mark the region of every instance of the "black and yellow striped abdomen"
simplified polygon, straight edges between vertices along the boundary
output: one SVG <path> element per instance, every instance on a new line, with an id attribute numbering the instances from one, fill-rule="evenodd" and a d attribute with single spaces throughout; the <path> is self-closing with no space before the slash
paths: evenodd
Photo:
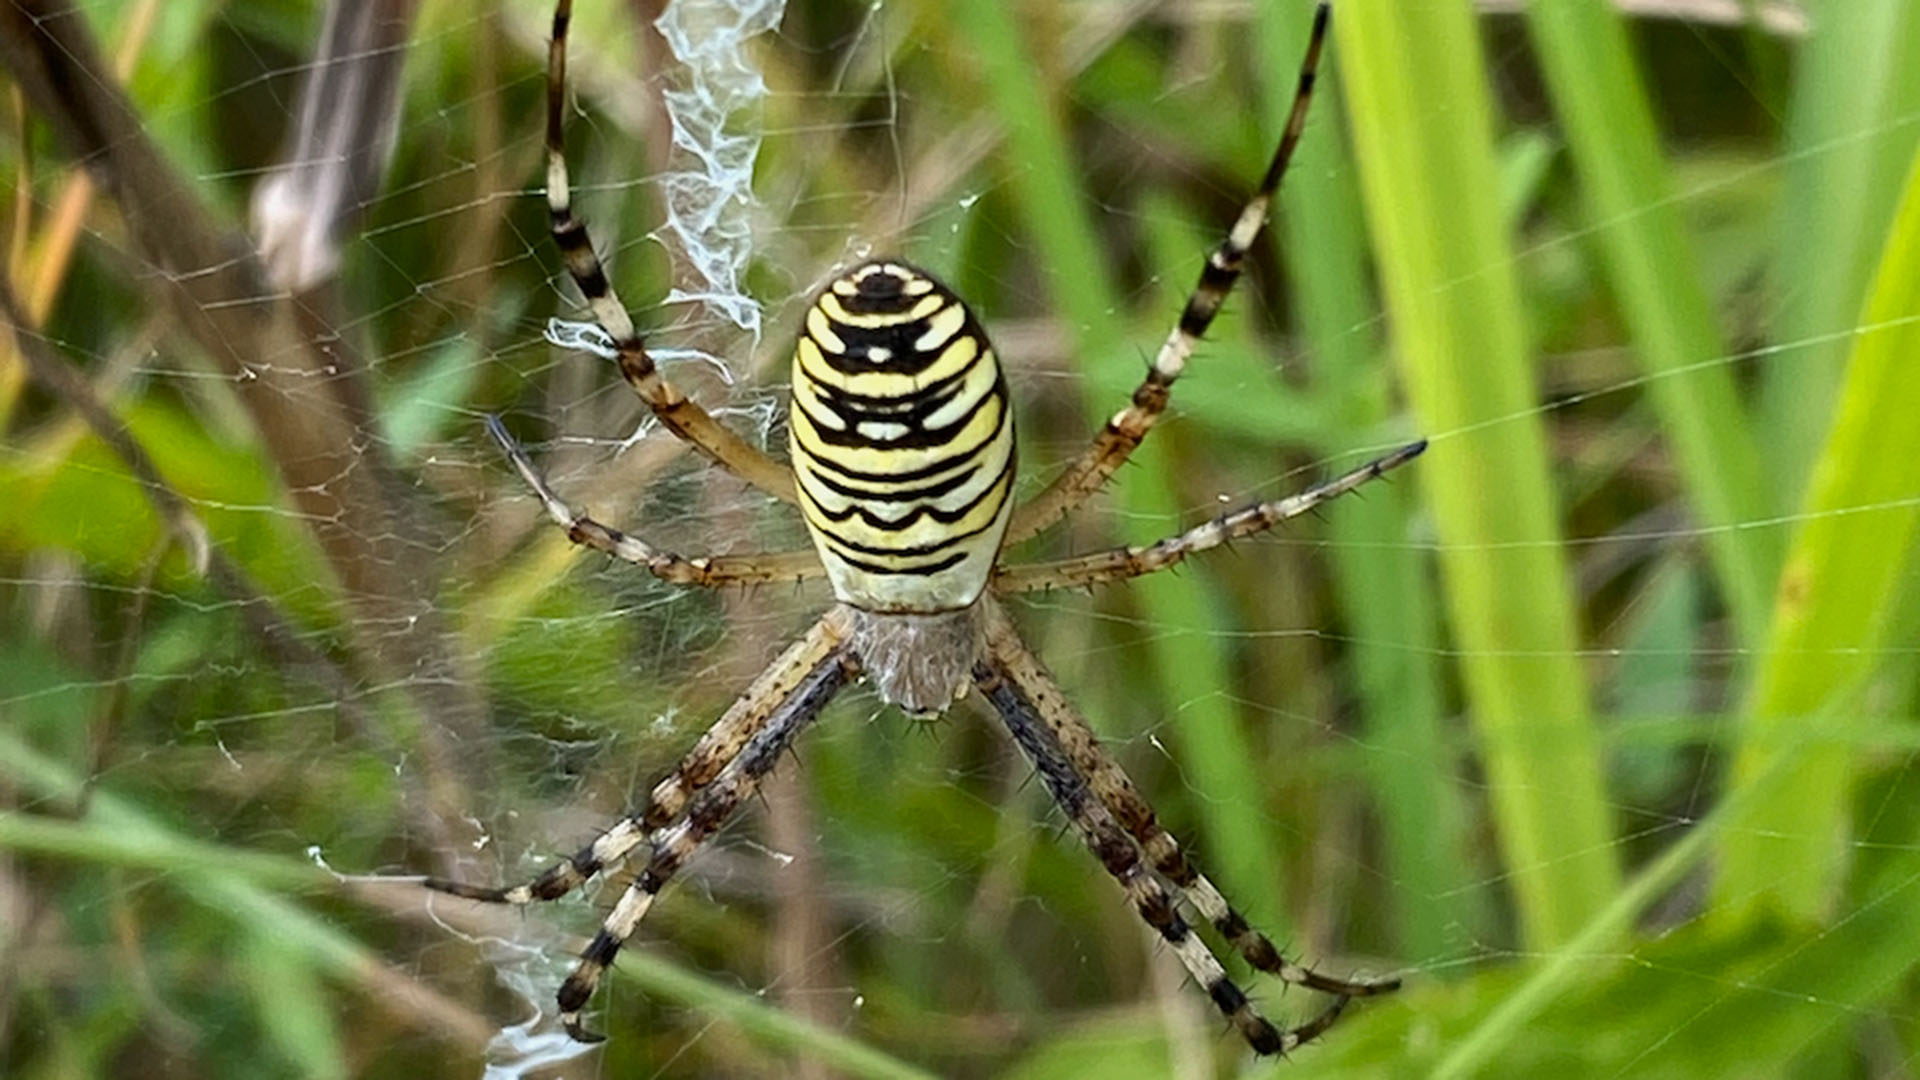
<path id="1" fill-rule="evenodd" d="M 963 302 L 933 277 L 896 261 L 868 262 L 828 285 L 809 310 L 794 355 L 790 447 L 800 505 L 838 599 L 868 611 L 930 612 L 962 609 L 978 598 L 992 569 L 1010 514 L 1013 464 L 1013 417 L 1003 374 L 983 331 Z"/>

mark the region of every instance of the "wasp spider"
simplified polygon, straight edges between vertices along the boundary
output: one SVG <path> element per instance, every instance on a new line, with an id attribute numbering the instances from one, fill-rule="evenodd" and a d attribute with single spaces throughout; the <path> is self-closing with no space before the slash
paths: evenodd
<path id="1" fill-rule="evenodd" d="M 1120 580 L 1167 568 L 1198 551 L 1273 527 L 1415 458 L 1426 444 L 1414 442 L 1352 472 L 1291 497 L 1244 507 L 1153 545 L 1025 566 L 1000 565 L 1002 547 L 1033 535 L 1074 509 L 1125 460 L 1165 410 L 1173 383 L 1238 277 L 1301 133 L 1329 15 L 1319 7 L 1288 124 L 1259 189 L 1207 263 L 1182 313 L 1131 399 L 1075 462 L 1035 499 L 1016 508 L 1012 497 L 1014 418 L 1001 365 L 969 307 L 933 277 L 896 259 L 867 262 L 829 284 L 809 309 L 793 356 L 788 466 L 779 464 L 722 426 L 663 377 L 605 276 L 583 224 L 571 211 L 563 129 L 568 0 L 560 0 L 555 15 L 548 73 L 548 191 L 554 239 L 601 328 L 613 338 L 623 376 L 669 430 L 754 486 L 800 508 L 813 542 L 812 552 L 692 558 L 672 554 L 574 511 L 553 491 L 495 417 L 487 425 L 523 479 L 574 541 L 631 562 L 672 583 L 707 587 L 826 576 L 838 603 L 761 674 L 651 793 L 645 808 L 616 822 L 578 853 L 525 884 L 499 889 L 431 879 L 432 889 L 510 905 L 555 899 L 641 851 L 646 865 L 620 897 L 557 994 L 564 1024 L 575 1038 L 589 1039 L 580 1018 L 601 976 L 669 880 L 753 792 L 791 742 L 844 686 L 865 677 L 882 700 L 919 715 L 941 712 L 972 688 L 996 711 L 1064 813 L 1133 905 L 1258 1054 L 1283 1053 L 1327 1030 L 1350 998 L 1390 992 L 1398 979 L 1349 980 L 1318 973 L 1286 958 L 1187 859 L 1136 788 L 1022 641 L 997 598 L 1007 594 Z M 1182 901 L 1256 969 L 1334 997 L 1315 1019 L 1281 1031 L 1256 1011 L 1188 921 Z"/>

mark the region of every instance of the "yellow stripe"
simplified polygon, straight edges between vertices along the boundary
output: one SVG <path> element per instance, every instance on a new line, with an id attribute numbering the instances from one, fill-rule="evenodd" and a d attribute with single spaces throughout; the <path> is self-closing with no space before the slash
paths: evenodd
<path id="1" fill-rule="evenodd" d="M 993 393 L 998 380 L 997 364 L 989 349 L 985 362 L 975 365 L 948 401 L 927 415 L 921 424 L 926 429 L 937 430 L 955 423 L 978 403 L 985 395 Z"/>
<path id="2" fill-rule="evenodd" d="M 952 523 L 943 523 L 928 516 L 906 530 L 890 530 L 868 525 L 856 515 L 844 521 L 833 521 L 820 514 L 811 498 L 803 498 L 800 503 L 810 524 L 822 533 L 849 544 L 863 547 L 900 549 L 931 546 L 956 535 L 982 530 L 999 515 L 1007 500 L 1012 470 L 1002 468 L 986 493 L 967 515 Z M 907 566 L 928 560 L 928 554 L 907 555 L 861 551 L 860 560 L 890 566 Z M 998 546 L 999 537 L 989 532 L 982 533 L 937 553 L 941 556 L 977 550 L 981 545 Z"/>
<path id="3" fill-rule="evenodd" d="M 835 294 L 830 292 L 821 295 L 817 309 L 835 323 L 863 329 L 878 328 L 908 323 L 927 317 L 947 303 L 947 298 L 939 295 L 929 295 L 905 311 L 855 314 L 847 311 Z M 814 324 L 809 317 L 809 329 Z"/>
<path id="4" fill-rule="evenodd" d="M 846 470 L 870 474 L 904 473 L 924 468 L 940 460 L 971 453 L 986 444 L 1005 407 L 1005 401 L 997 396 L 982 406 L 973 419 L 942 444 L 922 448 L 854 447 L 829 445 L 823 441 L 804 412 L 794 409 L 790 418 L 795 451 Z M 1004 436 L 1010 425 L 1001 427 Z"/>
<path id="5" fill-rule="evenodd" d="M 815 380 L 804 377 L 797 369 L 792 384 L 793 401 L 790 407 L 790 413 L 798 415 L 803 407 L 808 412 L 819 417 L 825 426 L 838 430 L 845 430 L 845 420 L 823 402 L 814 387 Z M 809 351 L 813 352 L 818 363 L 818 349 L 809 338 L 802 337 L 799 342 L 798 351 L 802 357 Z M 805 364 L 803 359 L 797 367 Z"/>
<path id="6" fill-rule="evenodd" d="M 817 342 L 820 348 L 836 354 L 843 354 L 847 351 L 844 341 L 836 335 L 828 317 L 818 306 L 808 312 L 806 319 L 807 335 Z"/>
<path id="7" fill-rule="evenodd" d="M 966 319 L 966 310 L 956 303 L 928 319 L 928 329 L 912 344 L 915 351 L 924 353 L 943 346 L 962 330 Z"/>

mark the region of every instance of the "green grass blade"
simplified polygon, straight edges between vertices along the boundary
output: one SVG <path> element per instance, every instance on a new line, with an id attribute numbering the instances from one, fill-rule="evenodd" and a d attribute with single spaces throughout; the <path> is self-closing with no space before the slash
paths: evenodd
<path id="1" fill-rule="evenodd" d="M 679 1002 L 705 1016 L 726 1021 L 761 1040 L 766 1045 L 779 1047 L 847 1075 L 882 1080 L 931 1080 L 936 1075 L 904 1062 L 862 1042 L 770 1005 L 765 996 L 728 986 L 674 964 L 651 958 L 631 958 L 623 956 L 614 976 L 664 1000 Z"/>
<path id="2" fill-rule="evenodd" d="M 1559 998 L 1593 976 L 1593 959 L 1614 948 L 1649 904 L 1672 889 L 1710 850 L 1710 843 L 1725 827 L 1727 819 L 1744 807 L 1731 801 L 1666 849 L 1605 903 L 1579 931 L 1568 936 L 1520 987 L 1502 997 L 1498 1005 L 1465 1038 L 1454 1043 L 1430 1075 L 1435 1080 L 1470 1077 L 1480 1072 L 1505 1048 L 1521 1037 L 1532 1020 Z M 1750 803 L 1758 800 L 1763 785 L 1755 784 L 1743 796 Z"/>
<path id="3" fill-rule="evenodd" d="M 1842 333 L 1858 315 L 1880 245 L 1898 204 L 1907 165 L 1920 134 L 1920 64 L 1913 63 L 1912 46 L 1920 18 L 1910 0 L 1820 0 L 1809 5 L 1818 30 L 1802 45 L 1786 132 L 1785 185 L 1779 219 L 1783 285 L 1772 337 L 1792 350 L 1761 370 L 1760 416 L 1767 439 L 1761 448 L 1784 507 L 1794 505 L 1826 435 L 1848 347 Z"/>
<path id="4" fill-rule="evenodd" d="M 1910 565 L 1920 509 L 1920 383 L 1913 375 L 1914 358 L 1920 355 L 1920 155 L 1916 155 L 1854 341 L 1830 435 L 1813 473 L 1777 597 L 1772 633 L 1756 668 L 1744 739 L 1732 769 L 1735 787 L 1747 785 L 1784 757 L 1794 764 L 1781 794 L 1741 821 L 1723 845 L 1720 900 L 1733 906 L 1764 898 L 1806 918 L 1819 917 L 1833 898 L 1846 864 L 1843 840 L 1852 769 L 1846 747 L 1805 737 L 1807 720 L 1859 705 L 1859 696 L 1886 657 L 1888 634 Z"/>
<path id="5" fill-rule="evenodd" d="M 1346 657 L 1357 674 L 1362 731 L 1377 752 L 1368 771 L 1384 834 L 1387 875 L 1425 902 L 1392 905 L 1399 946 L 1408 957 L 1443 956 L 1462 936 L 1480 937 L 1487 924 L 1481 890 L 1470 887 L 1478 876 L 1463 843 L 1470 814 L 1455 783 L 1457 750 L 1446 739 L 1442 721 L 1438 629 L 1439 600 L 1432 592 L 1431 556 L 1412 545 L 1414 502 L 1409 484 L 1396 481 L 1374 487 L 1328 516 L 1329 556 L 1350 643 Z M 1375 437 L 1392 412 L 1379 334 L 1371 329 L 1376 308 L 1368 283 L 1366 237 L 1353 170 L 1339 134 L 1344 128 L 1337 80 L 1322 77 L 1296 162 L 1283 185 L 1274 235 L 1287 261 L 1318 392 L 1332 407 L 1343 443 L 1318 450 L 1344 449 Z M 1294 97 L 1297 65 L 1311 26 L 1294 6 L 1266 4 L 1255 11 L 1267 130 L 1280 130 Z"/>
<path id="6" fill-rule="evenodd" d="M 313 889 L 323 886 L 327 876 L 315 866 L 285 857 L 190 841 L 170 833 L 129 831 L 109 821 L 75 820 L 12 812 L 0 814 L 0 850 L 82 861 L 96 865 L 122 867 L 172 874 L 233 876 L 268 888 Z M 0 734 L 0 748 L 15 750 L 12 740 Z"/>
<path id="7" fill-rule="evenodd" d="M 1639 872 L 1590 924 L 1538 966 L 1520 986 L 1505 994 L 1425 1075 L 1441 1078 L 1543 1074 L 1520 1065 L 1519 1060 L 1578 1057 L 1566 1047 L 1567 1036 L 1540 1038 L 1543 1031 L 1585 1030 L 1595 1046 L 1592 1075 L 1675 1075 L 1675 1060 L 1696 1060 L 1679 1075 L 1774 1075 L 1826 1075 L 1826 1071 L 1799 1073 L 1781 1067 L 1826 1032 L 1854 1021 L 1888 993 L 1912 967 L 1913 944 L 1920 941 L 1920 909 L 1912 894 L 1920 879 L 1920 860 L 1912 856 L 1913 815 L 1897 809 L 1884 821 L 1883 852 L 1862 876 L 1860 905 L 1841 926 L 1815 928 L 1804 943 L 1788 939 L 1775 951 L 1762 944 L 1739 947 L 1713 967 L 1725 980 L 1719 991 L 1705 998 L 1693 987 L 1672 1003 L 1644 989 L 1623 995 L 1646 1005 L 1645 1018 L 1615 1008 L 1597 1016 L 1543 1022 L 1548 1009 L 1566 1009 L 1565 998 L 1603 995 L 1610 984 L 1625 988 L 1644 976 L 1644 969 L 1606 963 L 1650 904 L 1671 893 L 1713 850 L 1714 842 L 1733 837 L 1756 810 L 1781 802 L 1794 779 L 1795 764 L 1780 756 Z M 1716 922 L 1697 922 L 1673 939 L 1692 938 L 1711 950 L 1730 938 L 1769 938 L 1762 920 L 1731 929 Z M 1670 993 L 1672 971 L 1704 970 L 1705 964 L 1675 961 L 1670 972 L 1654 961 L 1665 993 Z M 1609 1048 L 1625 1043 L 1633 1059 L 1615 1069 L 1608 1061 Z M 1830 724 L 1835 733 L 1853 729 L 1851 720 Z M 1805 1009 L 1808 1001 L 1824 1002 L 1824 1009 Z"/>
<path id="8" fill-rule="evenodd" d="M 1438 438 L 1417 469 L 1440 537 L 1447 607 L 1489 781 L 1495 820 L 1527 943 L 1541 947 L 1566 940 L 1587 924 L 1616 889 L 1618 877 L 1587 690 L 1576 656 L 1579 641 L 1548 468 L 1550 459 L 1534 393 L 1512 257 L 1502 231 L 1489 102 L 1476 26 L 1465 5 L 1349 4 L 1335 18 L 1342 82 L 1350 107 L 1364 197 L 1401 363 L 1419 421 Z"/>
<path id="9" fill-rule="evenodd" d="M 343 1080 L 351 1074 L 328 992 L 316 977 L 315 967 L 301 949 L 281 939 L 276 926 L 264 926 L 242 934 L 237 948 L 242 976 L 250 987 L 255 1014 L 265 1034 L 264 1043 L 297 1069 L 297 1075 L 313 1080 Z"/>
<path id="10" fill-rule="evenodd" d="M 1496 965 L 1455 986 L 1415 985 L 1401 997 L 1362 1014 L 1319 1052 L 1259 1075 L 1358 1079 L 1394 1077 L 1633 1077 L 1637 1080 L 1689 1080 L 1701 1076 L 1784 1077 L 1852 1075 L 1835 1064 L 1833 1050 L 1844 1051 L 1851 1031 L 1883 1014 L 1920 948 L 1920 905 L 1913 902 L 1920 875 L 1913 839 L 1920 830 L 1915 770 L 1907 768 L 1878 781 L 1868 803 L 1882 808 L 1858 861 L 1848 917 L 1833 925 L 1795 926 L 1778 919 L 1694 920 L 1648 939 L 1634 937 L 1634 925 L 1681 894 L 1733 820 L 1777 795 L 1790 763 L 1783 762 L 1709 815 L 1684 827 L 1577 936 L 1522 972 Z M 1857 718 L 1834 718 L 1822 734 L 1839 739 L 1863 734 Z"/>
<path id="11" fill-rule="evenodd" d="M 1754 440 L 1728 366 L 1709 362 L 1726 351 L 1664 167 L 1650 109 L 1629 50 L 1622 18 L 1607 0 L 1570 0 L 1527 7 L 1528 19 L 1557 112 L 1569 140 L 1587 213 L 1641 362 L 1651 379 L 1646 386 L 1671 444 L 1691 502 L 1708 532 L 1707 543 L 1741 643 L 1760 642 L 1779 556 L 1775 531 L 1734 527 L 1772 516 Z"/>
<path id="12" fill-rule="evenodd" d="M 1125 356 L 1117 293 L 1085 206 L 1061 118 L 1056 113 L 1053 98 L 1042 85 L 1032 53 L 1008 5 L 982 4 L 970 11 L 970 26 L 992 104 L 1006 126 L 1006 149 L 1002 159 L 1021 220 L 1032 239 L 1055 306 L 1065 320 L 1078 352 L 1091 363 L 1121 362 Z M 1104 415 L 1111 403 L 1101 402 L 1094 415 Z"/>

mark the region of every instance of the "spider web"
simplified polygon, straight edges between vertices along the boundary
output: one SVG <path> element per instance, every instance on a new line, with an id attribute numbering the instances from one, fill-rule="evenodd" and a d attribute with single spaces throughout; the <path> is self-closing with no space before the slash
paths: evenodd
<path id="1" fill-rule="evenodd" d="M 358 201 L 328 292 L 298 294 L 297 351 L 234 365 L 193 341 L 163 297 L 196 274 L 157 265 L 107 195 L 80 196 L 75 254 L 55 254 L 75 175 L 42 127 L 6 153 L 28 209 L 14 285 L 59 284 L 31 320 L 146 450 L 248 587 L 225 586 L 192 543 L 171 541 L 124 462 L 83 424 L 73 395 L 1 370 L 0 486 L 16 514 L 0 526 L 0 739 L 0 1072 L 85 1045 L 103 1076 L 143 1053 L 201 1075 L 256 1075 L 261 1059 L 317 1076 L 484 1070 L 485 1076 L 793 1074 L 856 1045 L 943 1075 L 1210 1075 L 1242 1055 L 977 711 L 918 726 L 849 692 L 764 793 L 669 889 L 593 1005 L 612 1040 L 598 1058 L 555 1032 L 552 994 L 624 879 L 521 914 L 421 896 L 415 873 L 520 882 L 629 807 L 827 598 L 819 587 L 689 594 L 570 548 L 498 459 L 479 417 L 500 412 L 568 500 L 686 554 L 797 548 L 794 516 L 679 450 L 601 359 L 547 235 L 541 185 L 544 5 L 425 5 L 407 33 L 392 166 Z M 1517 18 L 1486 17 L 1514 253 L 1486 271 L 1524 281 L 1540 390 L 1527 406 L 1432 431 L 1429 458 L 1375 492 L 1157 580 L 1017 603 L 1029 639 L 1199 860 L 1256 920 L 1326 970 L 1402 973 L 1402 1001 L 1357 1005 L 1323 1045 L 1280 1067 L 1298 1075 L 1435 1064 L 1521 1007 L 1532 1025 L 1493 1070 L 1675 1076 L 1764 1047 L 1779 1075 L 1899 1076 L 1914 1070 L 1910 956 L 1915 609 L 1909 565 L 1854 715 L 1822 718 L 1854 763 L 1839 866 L 1769 866 L 1766 888 L 1831 876 L 1835 896 L 1815 917 L 1748 916 L 1702 855 L 1669 872 L 1613 935 L 1560 950 L 1530 939 L 1503 808 L 1519 783 L 1488 771 L 1468 666 L 1433 565 L 1445 552 L 1421 469 L 1484 433 L 1540 424 L 1550 439 L 1558 531 L 1517 543 L 1561 552 L 1579 640 L 1541 650 L 1577 670 L 1595 720 L 1609 834 L 1599 848 L 1629 883 L 1648 880 L 1723 810 L 1758 649 L 1736 630 L 1709 552 L 1730 531 L 1779 543 L 1820 521 L 1867 539 L 1912 502 L 1803 512 L 1798 501 L 1704 525 L 1606 270 L 1605 243 L 1647 216 L 1675 210 L 1699 256 L 1721 347 L 1666 380 L 1728 378 L 1755 409 L 1788 368 L 1838 365 L 1872 324 L 1852 302 L 1823 322 L 1796 314 L 1825 276 L 1866 280 L 1885 235 L 1829 275 L 1794 266 L 1793 184 L 1850 167 L 1897 193 L 1920 113 L 1898 104 L 1812 139 L 1784 129 L 1805 14 L 1769 4 L 1761 27 L 1717 23 L 1705 4 L 1638 34 L 1676 194 L 1597 221 L 1581 207 L 1537 59 Z M 1013 370 L 1026 493 L 1035 491 L 1125 397 L 1278 127 L 1254 58 L 1259 4 L 1077 4 L 1042 13 L 1043 74 L 1079 172 L 1075 202 L 1035 206 L 1016 126 L 993 100 L 989 29 L 937 3 L 673 3 L 656 35 L 625 5 L 581 3 L 573 41 L 569 144 L 577 208 L 668 374 L 737 431 L 780 453 L 786 342 L 810 293 L 865 255 L 896 251 L 939 273 L 975 304 Z M 1236 504 L 1283 495 L 1411 434 L 1394 374 L 1396 317 L 1366 280 L 1358 317 L 1321 336 L 1267 244 L 1133 469 L 1025 559 L 1156 539 Z M 186 3 L 83 8 L 98 35 L 131 53 L 137 123 L 226 222 L 280 162 L 320 15 Z M 1086 212 L 1118 304 L 1092 327 L 1062 312 L 1046 221 Z M 259 379 L 289 416 L 346 415 L 341 456 L 319 471 L 285 459 L 248 401 Z M 1347 121 L 1317 104 L 1296 186 L 1358 202 L 1362 177 L 1321 145 Z M 1437 791 L 1434 868 L 1391 847 L 1407 791 Z M 1421 757 L 1379 704 L 1434 720 L 1434 757 Z M 1816 427 L 1766 438 L 1818 450 L 1831 406 L 1783 411 Z M 1308 998 L 1242 979 L 1277 1017 L 1309 1016 Z M 1290 203 L 1279 235 L 1303 243 L 1314 208 Z M 1432 681 L 1385 695 L 1366 681 L 1413 671 Z M 329 517 L 289 477 L 316 475 Z M 1410 585 L 1367 576 L 1404 563 Z M 1571 961 L 1572 985 L 1538 977 Z"/>

